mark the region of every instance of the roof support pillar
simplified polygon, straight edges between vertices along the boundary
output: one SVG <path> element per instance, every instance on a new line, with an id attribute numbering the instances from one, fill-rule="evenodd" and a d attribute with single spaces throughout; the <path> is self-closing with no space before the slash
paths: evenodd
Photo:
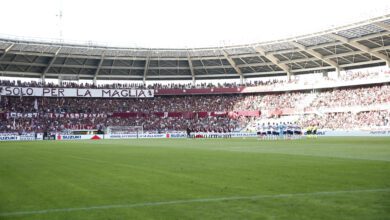
<path id="1" fill-rule="evenodd" d="M 48 64 L 45 68 L 43 72 L 42 73 L 41 78 L 43 83 L 45 82 L 45 78 L 46 74 L 49 70 L 53 64 L 59 53 L 62 47 L 59 47 L 55 53 L 54 54 L 54 55 Z"/>
<path id="2" fill-rule="evenodd" d="M 41 80 L 42 84 L 45 84 L 45 75 L 41 75 Z"/>
<path id="3" fill-rule="evenodd" d="M 192 83 L 194 87 L 196 84 L 196 79 L 194 70 L 192 62 L 190 55 L 186 56 L 188 57 L 188 62 L 190 70 L 192 77 Z"/>
<path id="4" fill-rule="evenodd" d="M 337 78 L 340 78 L 341 74 L 340 76 L 340 68 L 336 68 Z"/>
<path id="5" fill-rule="evenodd" d="M 104 54 L 102 54 L 102 55 L 96 70 L 95 71 L 94 77 L 93 80 L 93 85 L 96 85 L 97 78 L 102 65 L 104 60 Z"/>
<path id="6" fill-rule="evenodd" d="M 143 84 L 146 84 L 147 74 L 149 67 L 150 59 L 149 55 L 146 59 L 145 63 L 144 72 L 143 80 Z"/>
<path id="7" fill-rule="evenodd" d="M 291 80 L 291 75 L 292 75 L 290 71 L 288 71 L 287 74 L 287 79 L 289 83 Z"/>
<path id="8" fill-rule="evenodd" d="M 225 57 L 229 63 L 234 69 L 236 72 L 240 77 L 240 84 L 243 84 L 244 78 L 242 72 L 236 64 L 235 62 L 228 54 L 225 50 L 222 50 L 223 53 Z"/>

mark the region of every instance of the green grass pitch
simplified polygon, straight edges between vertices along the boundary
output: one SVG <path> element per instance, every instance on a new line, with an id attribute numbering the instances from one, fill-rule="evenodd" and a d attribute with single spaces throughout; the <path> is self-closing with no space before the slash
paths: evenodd
<path id="1" fill-rule="evenodd" d="M 325 138 L 285 141 L 264 141 L 241 139 L 163 139 L 125 140 L 38 142 L 0 142 L 0 219 L 45 219 L 49 220 L 64 219 L 213 219 L 349 219 L 390 219 L 390 138 Z"/>

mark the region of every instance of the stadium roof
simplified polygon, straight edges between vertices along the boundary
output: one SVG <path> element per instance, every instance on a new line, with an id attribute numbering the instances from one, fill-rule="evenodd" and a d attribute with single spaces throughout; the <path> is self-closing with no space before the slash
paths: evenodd
<path id="1" fill-rule="evenodd" d="M 380 65 L 390 66 L 390 15 L 383 16 L 349 25 L 330 29 L 321 32 L 279 40 L 235 46 L 186 49 L 126 48 L 61 43 L 41 42 L 12 39 L 0 39 L 0 76 L 29 77 L 73 79 L 124 80 L 192 80 L 238 78 L 243 78 L 310 73 L 317 71 L 331 71 Z"/>

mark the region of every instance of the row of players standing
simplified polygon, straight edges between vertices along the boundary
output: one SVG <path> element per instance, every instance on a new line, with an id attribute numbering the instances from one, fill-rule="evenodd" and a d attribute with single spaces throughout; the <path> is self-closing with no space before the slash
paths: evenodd
<path id="1" fill-rule="evenodd" d="M 271 125 L 270 121 L 268 124 L 262 123 L 264 124 L 258 124 L 257 127 L 257 133 L 260 139 L 269 139 L 271 140 L 276 139 L 298 139 L 302 137 L 303 131 L 302 133 L 302 129 L 299 125 L 295 124 L 290 123 L 292 122 L 286 123 L 272 123 Z"/>
<path id="2" fill-rule="evenodd" d="M 199 130 L 193 129 L 193 130 L 188 127 L 187 128 L 186 130 L 187 138 L 232 138 L 231 130 L 229 128 L 225 129 L 224 128 L 212 130 L 210 129 L 211 130 L 204 129 L 206 130 Z M 196 134 L 191 134 L 193 132 Z M 201 133 L 198 133 L 199 132 Z"/>

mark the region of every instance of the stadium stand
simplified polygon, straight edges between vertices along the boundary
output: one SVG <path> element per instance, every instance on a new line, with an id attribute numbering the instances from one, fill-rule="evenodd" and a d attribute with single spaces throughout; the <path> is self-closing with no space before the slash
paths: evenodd
<path id="1" fill-rule="evenodd" d="M 110 126 L 143 126 L 145 132 L 169 132 L 183 131 L 188 127 L 201 131 L 237 131 L 254 130 L 257 124 L 270 121 L 277 122 L 297 122 L 303 126 L 317 124 L 324 129 L 359 129 L 369 127 L 373 129 L 389 125 L 388 121 L 390 106 L 390 48 L 390 38 L 388 26 L 390 22 L 390 16 L 386 15 L 368 20 L 307 35 L 281 40 L 234 46 L 184 49 L 132 48 L 103 47 L 96 45 L 85 45 L 10 39 L 0 39 L 0 88 L 11 87 L 36 88 L 119 89 L 129 89 L 146 90 L 150 92 L 145 98 L 86 98 L 27 96 L 2 93 L 0 104 L 0 132 L 62 131 L 68 129 L 101 129 Z"/>
<path id="2" fill-rule="evenodd" d="M 271 118 L 281 122 L 297 121 L 303 126 L 318 124 L 320 128 L 333 129 L 350 129 L 389 126 L 390 85 L 386 83 L 371 85 L 359 85 L 312 90 L 271 92 L 259 93 L 191 95 L 177 96 L 157 96 L 153 98 L 135 99 L 95 98 L 62 98 L 3 96 L 0 102 L 0 106 L 4 120 L 0 124 L 0 132 L 28 132 L 49 130 L 58 132 L 69 129 L 100 129 L 110 126 L 143 126 L 145 132 L 173 132 L 184 131 L 188 126 L 195 131 L 238 131 L 253 128 L 255 122 L 263 123 Z M 359 72 L 340 79 L 348 84 L 355 80 L 365 80 L 379 74 L 363 74 Z M 1 81 L 1 86 L 20 86 L 25 87 L 44 86 L 35 82 Z M 117 85 L 102 85 L 103 88 L 140 88 L 138 84 L 128 85 L 115 84 Z M 265 86 L 272 84 L 279 85 L 280 81 L 266 81 L 265 85 L 258 82 L 242 88 Z M 88 84 L 78 85 L 74 83 L 66 83 L 61 86 L 72 88 L 91 88 Z M 177 88 L 183 88 L 183 83 L 176 86 L 168 85 L 173 90 Z M 157 89 L 166 87 L 154 84 L 152 88 Z M 59 87 L 59 85 L 47 84 L 48 87 Z M 282 82 L 288 85 L 297 82 Z"/>

